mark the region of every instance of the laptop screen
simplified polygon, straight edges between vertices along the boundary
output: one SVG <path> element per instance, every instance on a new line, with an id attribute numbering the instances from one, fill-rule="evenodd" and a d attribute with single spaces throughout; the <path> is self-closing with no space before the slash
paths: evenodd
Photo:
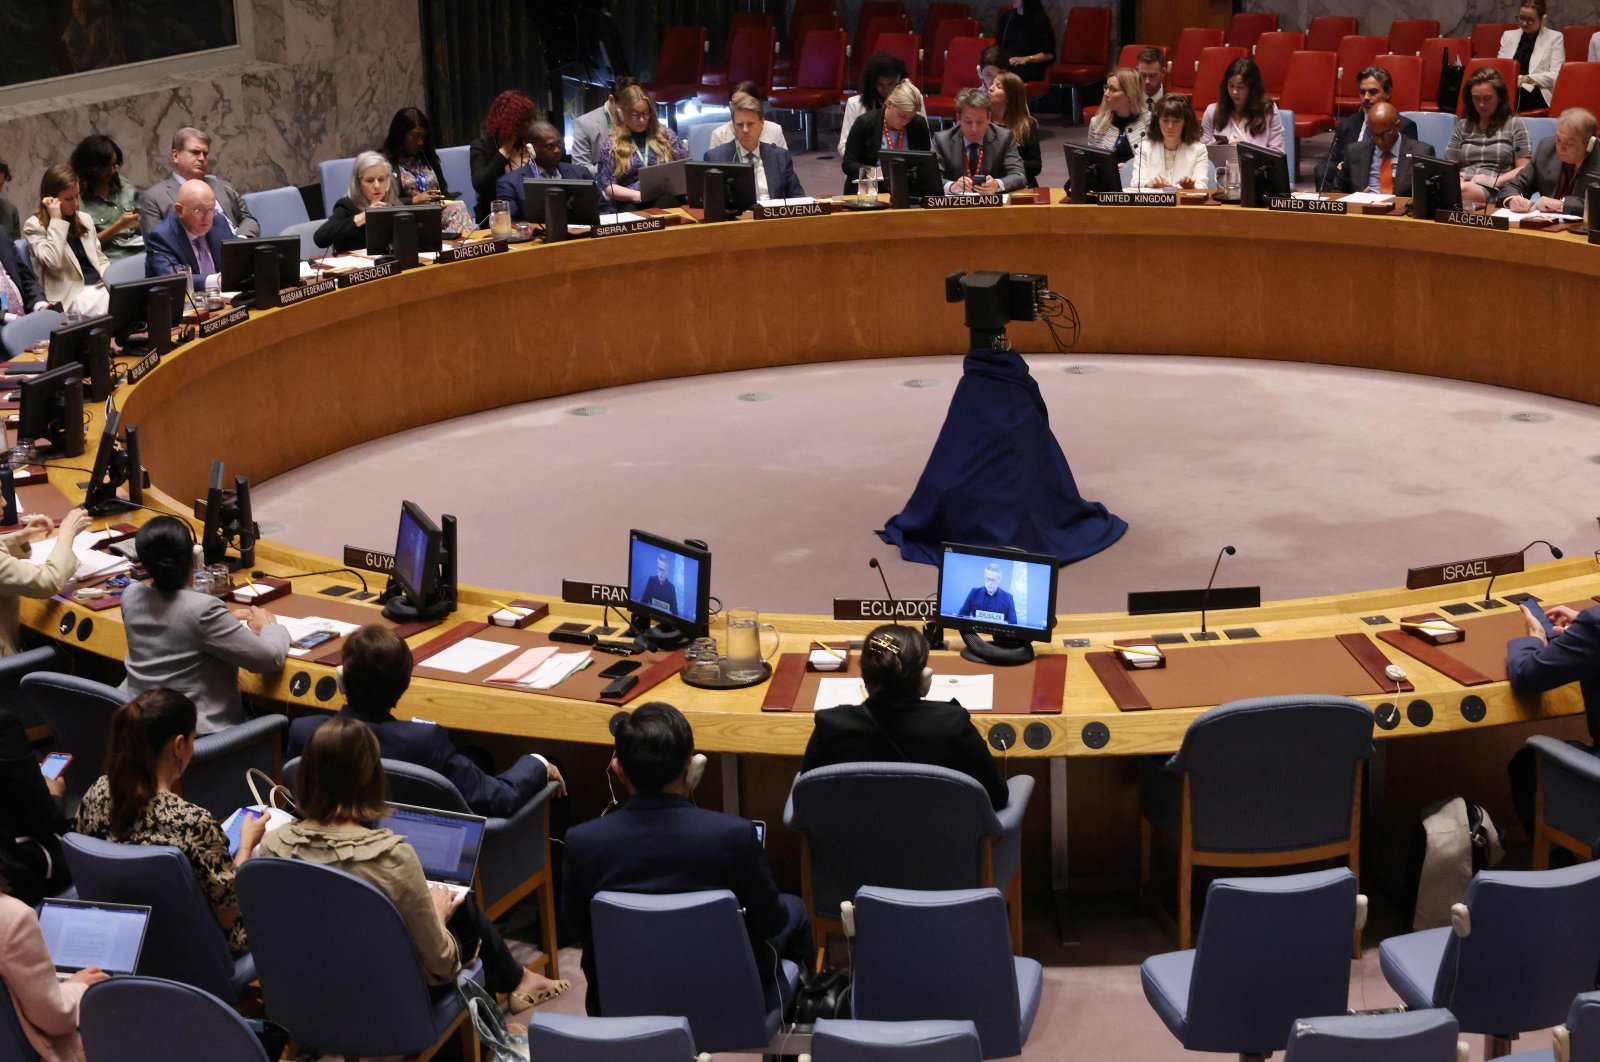
<path id="1" fill-rule="evenodd" d="M 50 954 L 57 970 L 68 974 L 94 965 L 110 974 L 131 974 L 136 970 L 151 909 L 147 907 L 50 899 L 43 902 L 39 911 L 39 921 Z"/>
<path id="2" fill-rule="evenodd" d="M 428 880 L 464 886 L 471 886 L 486 820 L 481 817 L 390 803 L 390 813 L 380 822 L 380 826 L 404 837 L 416 852 Z"/>

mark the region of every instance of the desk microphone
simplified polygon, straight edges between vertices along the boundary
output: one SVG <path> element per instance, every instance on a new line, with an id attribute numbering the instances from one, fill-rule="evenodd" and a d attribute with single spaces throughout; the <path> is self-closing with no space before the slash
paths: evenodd
<path id="1" fill-rule="evenodd" d="M 875 556 L 869 559 L 869 567 L 877 571 L 884 587 L 887 596 L 891 603 L 898 604 L 889 587 L 885 574 L 879 561 Z"/>
<path id="2" fill-rule="evenodd" d="M 1554 559 L 1561 559 L 1564 555 L 1562 550 L 1545 540 L 1540 539 L 1531 542 L 1520 550 L 1516 551 L 1517 555 L 1524 554 L 1535 545 L 1544 543 L 1549 549 Z M 1483 601 L 1479 603 L 1481 607 L 1499 607 L 1492 602 L 1491 593 L 1494 582 L 1500 573 L 1499 569 L 1491 575 Z"/>
<path id="3" fill-rule="evenodd" d="M 1206 614 L 1209 603 L 1209 598 L 1220 563 L 1223 555 L 1233 555 L 1237 552 L 1233 545 L 1225 545 L 1219 552 L 1210 577 L 1202 597 L 1201 620 L 1201 635 L 1207 633 Z"/>

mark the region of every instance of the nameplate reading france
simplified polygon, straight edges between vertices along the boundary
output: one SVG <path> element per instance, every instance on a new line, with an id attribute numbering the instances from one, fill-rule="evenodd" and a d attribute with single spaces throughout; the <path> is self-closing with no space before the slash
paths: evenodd
<path id="1" fill-rule="evenodd" d="M 1004 197 L 1000 194 L 953 194 L 930 196 L 923 198 L 923 207 L 929 209 L 966 208 L 975 207 L 992 207 L 1004 205 Z"/>
<path id="2" fill-rule="evenodd" d="M 126 381 L 130 384 L 136 383 L 140 380 L 159 364 L 161 357 L 160 353 L 152 349 L 127 370 Z"/>
<path id="3" fill-rule="evenodd" d="M 594 605 L 609 605 L 616 606 L 625 605 L 628 600 L 627 588 L 622 586 L 569 580 L 562 580 L 562 600 L 567 603 Z"/>
<path id="4" fill-rule="evenodd" d="M 290 305 L 331 292 L 337 289 L 337 283 L 331 278 L 317 281 L 300 287 L 283 290 L 280 294 L 280 305 L 285 306 Z"/>
<path id="5" fill-rule="evenodd" d="M 391 553 L 378 550 L 365 549 L 346 545 L 343 551 L 344 563 L 347 567 L 384 574 L 393 573 L 396 565 L 395 556 Z"/>
<path id="6" fill-rule="evenodd" d="M 1155 206 L 1176 206 L 1178 201 L 1176 191 L 1146 191 L 1136 192 L 1099 193 L 1096 201 L 1102 205 Z"/>
<path id="7" fill-rule="evenodd" d="M 666 220 L 661 217 L 650 217 L 636 220 L 596 226 L 593 231 L 593 236 L 597 238 L 661 230 L 666 227 Z"/>
<path id="8" fill-rule="evenodd" d="M 933 619 L 936 614 L 936 602 L 920 599 L 910 600 L 862 599 L 834 599 L 833 619 L 851 621 L 906 620 L 925 621 Z"/>
<path id="9" fill-rule="evenodd" d="M 757 219 L 789 218 L 821 216 L 833 213 L 833 206 L 832 202 L 813 202 L 808 203 L 757 205 L 753 208 L 753 216 Z"/>
<path id="10" fill-rule="evenodd" d="M 1323 199 L 1300 199 L 1289 196 L 1268 196 L 1266 205 L 1270 211 L 1279 211 L 1341 215 L 1346 215 L 1350 209 L 1344 201 Z"/>
<path id="11" fill-rule="evenodd" d="M 1512 553 L 1408 569 L 1406 584 L 1406 589 L 1419 589 L 1472 580 L 1487 579 L 1492 576 L 1522 572 L 1524 568 L 1524 554 Z"/>
<path id="12" fill-rule="evenodd" d="M 504 253 L 509 250 L 509 243 L 503 239 L 497 239 L 459 244 L 452 248 L 447 248 L 438 253 L 436 263 L 445 264 Z"/>
<path id="13" fill-rule="evenodd" d="M 1484 229 L 1508 230 L 1511 225 L 1508 218 L 1460 210 L 1438 210 L 1435 215 L 1435 221 L 1442 223 Z"/>
<path id="14" fill-rule="evenodd" d="M 199 324 L 198 332 L 201 339 L 208 337 L 248 320 L 248 310 L 244 307 L 236 307 L 220 314 L 213 316 Z"/>
<path id="15" fill-rule="evenodd" d="M 340 288 L 347 288 L 396 275 L 399 271 L 397 262 L 389 261 L 369 267 L 354 270 L 337 277 L 337 283 Z"/>

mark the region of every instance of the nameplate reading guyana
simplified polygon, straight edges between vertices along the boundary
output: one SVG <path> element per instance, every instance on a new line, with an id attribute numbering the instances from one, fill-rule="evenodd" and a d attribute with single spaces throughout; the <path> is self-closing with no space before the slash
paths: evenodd
<path id="1" fill-rule="evenodd" d="M 1510 226 L 1508 218 L 1460 210 L 1438 210 L 1435 215 L 1436 222 L 1476 228 L 1485 229 L 1508 230 Z"/>
<path id="2" fill-rule="evenodd" d="M 390 261 L 369 267 L 357 269 L 337 277 L 337 283 L 340 288 L 347 288 L 396 275 L 400 271 L 397 262 Z"/>
<path id="3" fill-rule="evenodd" d="M 1321 199 L 1298 199 L 1291 196 L 1268 196 L 1267 201 L 1268 210 L 1277 211 L 1346 215 L 1350 209 L 1344 201 Z"/>
<path id="4" fill-rule="evenodd" d="M 928 196 L 923 199 L 923 208 L 932 209 L 1002 206 L 1005 198 L 1000 194 L 976 194 L 956 195 L 946 195 Z"/>
<path id="5" fill-rule="evenodd" d="M 435 262 L 445 264 L 504 253 L 509 250 L 509 243 L 503 239 L 461 243 L 452 248 L 447 248 L 439 252 Z"/>
<path id="6" fill-rule="evenodd" d="M 206 338 L 248 320 L 248 310 L 244 307 L 236 307 L 199 323 L 198 333 L 201 338 Z"/>
<path id="7" fill-rule="evenodd" d="M 280 294 L 280 305 L 285 306 L 290 305 L 334 291 L 338 286 L 334 279 L 327 278 L 297 288 L 285 289 Z"/>
<path id="8" fill-rule="evenodd" d="M 1097 197 L 1097 202 L 1102 205 L 1161 206 L 1177 206 L 1177 192 L 1167 191 L 1156 191 L 1154 192 L 1134 192 L 1100 193 Z"/>
<path id="9" fill-rule="evenodd" d="M 628 596 L 626 587 L 608 584 L 603 584 L 569 580 L 562 580 L 562 599 L 565 603 L 622 606 L 627 604 Z"/>
<path id="10" fill-rule="evenodd" d="M 161 357 L 160 353 L 152 349 L 151 351 L 142 357 L 127 370 L 126 381 L 130 384 L 136 383 L 140 380 L 159 364 Z"/>
<path id="11" fill-rule="evenodd" d="M 753 209 L 753 216 L 757 219 L 787 218 L 821 216 L 833 213 L 833 204 L 826 202 L 814 202 L 805 204 L 767 205 L 756 205 Z"/>
<path id="12" fill-rule="evenodd" d="M 651 217 L 633 221 L 597 225 L 593 231 L 593 236 L 597 238 L 637 233 L 656 231 L 666 227 L 666 220 L 661 217 Z"/>
<path id="13" fill-rule="evenodd" d="M 366 549 L 346 545 L 343 550 L 344 563 L 347 567 L 384 574 L 394 573 L 396 562 L 394 554 L 378 550 Z"/>
<path id="14" fill-rule="evenodd" d="M 934 601 L 918 599 L 897 600 L 875 599 L 834 599 L 833 616 L 835 620 L 865 621 L 888 620 L 908 620 L 925 621 L 933 619 L 936 614 L 936 605 Z"/>
<path id="15" fill-rule="evenodd" d="M 1418 589 L 1472 580 L 1487 579 L 1498 574 L 1518 573 L 1524 571 L 1524 555 L 1520 553 L 1511 553 L 1408 569 L 1406 584 L 1407 589 Z"/>

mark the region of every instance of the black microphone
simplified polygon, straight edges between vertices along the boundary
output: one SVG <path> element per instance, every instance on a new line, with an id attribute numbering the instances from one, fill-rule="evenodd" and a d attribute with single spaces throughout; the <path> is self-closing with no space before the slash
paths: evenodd
<path id="1" fill-rule="evenodd" d="M 1219 553 L 1214 564 L 1213 570 L 1209 579 L 1202 598 L 1201 619 L 1201 635 L 1207 634 L 1206 615 L 1213 583 L 1223 555 L 1233 555 L 1237 552 L 1233 545 L 1225 545 Z"/>
<path id="2" fill-rule="evenodd" d="M 869 559 L 869 567 L 877 571 L 883 584 L 886 594 L 891 603 L 897 603 L 895 598 L 890 589 L 885 574 L 879 561 L 875 556 Z"/>
<path id="3" fill-rule="evenodd" d="M 1562 559 L 1564 555 L 1562 550 L 1545 540 L 1539 539 L 1531 542 L 1520 550 L 1516 552 L 1515 556 L 1524 554 L 1535 545 L 1542 544 L 1548 547 L 1554 559 Z M 1491 576 L 1487 585 L 1484 598 L 1479 607 L 1500 607 L 1491 600 L 1492 588 L 1495 580 L 1501 572 L 1497 570 Z"/>

